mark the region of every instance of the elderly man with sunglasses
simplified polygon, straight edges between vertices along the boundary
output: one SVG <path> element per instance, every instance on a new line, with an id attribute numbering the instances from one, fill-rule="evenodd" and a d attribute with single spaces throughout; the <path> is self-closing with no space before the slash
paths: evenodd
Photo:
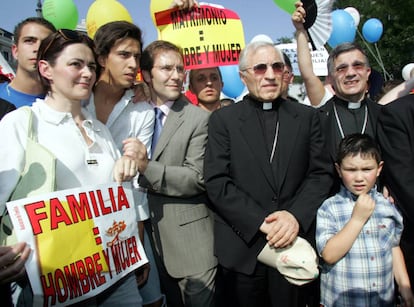
<path id="1" fill-rule="evenodd" d="M 254 42 L 247 45 L 240 55 L 239 65 L 240 75 L 249 92 L 238 104 L 212 112 L 209 122 L 208 140 L 205 158 L 205 179 L 207 191 L 216 213 L 215 224 L 215 250 L 219 263 L 219 267 L 216 288 L 218 306 L 306 306 L 309 294 L 318 289 L 309 285 L 300 288 L 288 282 L 277 270 L 257 261 L 257 256 L 266 244 L 276 248 L 288 247 L 299 235 L 312 243 L 314 235 L 314 223 L 317 209 L 328 194 L 332 180 L 332 174 L 328 157 L 325 153 L 318 115 L 315 110 L 303 105 L 289 102 L 281 97 L 284 66 L 283 54 L 269 42 Z"/>

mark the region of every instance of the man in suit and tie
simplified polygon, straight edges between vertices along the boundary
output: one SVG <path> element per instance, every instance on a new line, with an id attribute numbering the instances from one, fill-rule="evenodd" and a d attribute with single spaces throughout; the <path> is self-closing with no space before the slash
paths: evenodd
<path id="1" fill-rule="evenodd" d="M 315 110 L 304 105 L 291 103 L 281 97 L 284 62 L 282 53 L 270 43 L 258 41 L 248 44 L 241 53 L 239 63 L 240 75 L 249 92 L 240 103 L 214 111 L 210 117 L 205 162 L 205 179 L 207 191 L 216 213 L 215 226 L 215 251 L 219 263 L 216 284 L 216 306 L 305 306 L 307 298 L 303 289 L 289 283 L 277 270 L 257 261 L 257 256 L 266 244 L 279 248 L 289 246 L 299 234 L 313 243 L 316 210 L 328 195 L 332 181 L 332 174 L 328 156 L 324 152 L 324 143 L 322 138 L 319 118 Z"/>
<path id="2" fill-rule="evenodd" d="M 209 113 L 189 103 L 181 93 L 185 75 L 181 50 L 172 43 L 158 40 L 148 45 L 143 52 L 141 59 L 141 69 L 144 81 L 148 84 L 151 95 L 151 102 L 157 115 L 151 160 L 148 159 L 145 146 L 141 148 L 141 162 L 139 166 L 140 178 L 140 186 L 147 188 L 154 250 L 160 275 L 161 285 L 166 296 L 168 306 L 213 306 L 214 283 L 217 263 L 213 250 L 213 217 L 207 205 L 207 197 L 204 184 L 203 163 L 206 142 Z"/>

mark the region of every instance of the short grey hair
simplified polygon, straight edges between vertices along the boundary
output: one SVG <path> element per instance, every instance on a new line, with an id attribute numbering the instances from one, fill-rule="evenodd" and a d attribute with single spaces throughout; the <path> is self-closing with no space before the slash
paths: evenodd
<path id="1" fill-rule="evenodd" d="M 279 54 L 282 62 L 285 63 L 282 51 L 272 43 L 271 42 L 263 41 L 256 41 L 248 44 L 245 47 L 241 52 L 239 58 L 239 71 L 243 71 L 247 69 L 248 67 L 248 60 L 251 54 L 255 53 L 258 49 L 265 47 L 272 47 L 276 49 L 276 50 Z"/>

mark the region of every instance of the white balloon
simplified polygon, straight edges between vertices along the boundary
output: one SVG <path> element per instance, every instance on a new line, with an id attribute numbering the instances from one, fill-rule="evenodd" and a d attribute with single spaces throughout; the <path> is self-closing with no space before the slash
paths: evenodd
<path id="1" fill-rule="evenodd" d="M 353 7 L 348 7 L 343 10 L 347 12 L 352 16 L 353 20 L 354 18 L 355 27 L 358 27 L 360 20 L 360 15 L 358 10 Z"/>
<path id="2" fill-rule="evenodd" d="M 402 76 L 405 81 L 406 81 L 414 77 L 414 63 L 410 63 L 406 65 L 405 65 L 403 69 L 402 70 Z"/>
<path id="3" fill-rule="evenodd" d="M 272 39 L 268 36 L 264 34 L 259 34 L 255 36 L 254 36 L 250 42 L 252 43 L 255 42 L 261 41 L 268 42 L 273 44 L 274 43 Z"/>

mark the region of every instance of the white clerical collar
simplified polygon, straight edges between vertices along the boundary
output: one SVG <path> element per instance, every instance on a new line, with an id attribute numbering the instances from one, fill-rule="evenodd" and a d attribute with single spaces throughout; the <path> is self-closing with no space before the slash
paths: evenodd
<path id="1" fill-rule="evenodd" d="M 361 106 L 361 102 L 348 102 L 348 109 L 359 109 Z"/>
<path id="2" fill-rule="evenodd" d="M 271 102 L 263 102 L 263 110 L 271 110 L 273 106 L 273 103 Z"/>

